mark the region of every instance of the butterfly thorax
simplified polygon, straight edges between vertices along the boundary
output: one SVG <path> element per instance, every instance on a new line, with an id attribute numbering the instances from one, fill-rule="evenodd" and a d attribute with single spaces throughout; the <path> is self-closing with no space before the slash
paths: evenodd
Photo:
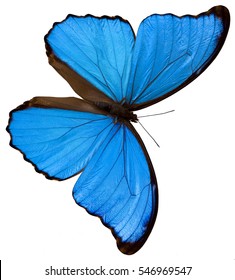
<path id="1" fill-rule="evenodd" d="M 138 120 L 137 115 L 133 113 L 133 112 L 129 110 L 126 104 L 120 105 L 122 104 L 115 103 L 97 102 L 94 104 L 99 107 L 101 109 L 105 111 L 110 115 L 115 118 L 116 121 L 123 122 L 128 121 L 137 122 Z"/>

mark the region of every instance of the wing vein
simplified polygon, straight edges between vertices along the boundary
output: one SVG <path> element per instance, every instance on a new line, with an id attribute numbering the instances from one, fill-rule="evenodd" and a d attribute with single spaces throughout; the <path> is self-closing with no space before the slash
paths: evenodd
<path id="1" fill-rule="evenodd" d="M 74 147 L 74 148 L 67 152 L 68 153 L 63 154 L 63 158 L 64 157 L 74 152 L 78 147 Z M 43 168 L 44 169 L 45 169 L 53 165 L 54 165 L 54 164 L 57 160 L 56 158 L 53 162 Z M 94 142 L 93 140 L 93 144 L 97 139 L 99 135 L 98 133 L 95 137 Z M 106 138 L 104 138 L 100 145 L 102 145 L 102 144 Z M 85 145 L 85 142 L 82 144 L 80 145 Z M 41 162 L 40 161 L 38 162 L 37 163 L 37 164 Z M 82 155 L 81 157 L 78 159 L 81 159 Z M 108 126 L 105 128 L 106 129 Z"/>

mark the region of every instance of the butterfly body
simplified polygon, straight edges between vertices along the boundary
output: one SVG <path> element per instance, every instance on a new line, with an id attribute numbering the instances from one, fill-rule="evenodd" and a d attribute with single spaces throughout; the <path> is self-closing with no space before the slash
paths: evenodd
<path id="1" fill-rule="evenodd" d="M 122 122 L 128 121 L 137 122 L 138 120 L 137 115 L 128 109 L 123 102 L 121 104 L 117 103 L 111 103 L 99 102 L 95 102 L 95 105 L 99 107 L 100 109 L 104 110 L 109 114 L 114 117 L 117 121 Z"/>
<path id="2" fill-rule="evenodd" d="M 129 22 L 119 17 L 96 17 L 89 15 L 81 17 L 70 15 L 63 21 L 55 24 L 45 37 L 46 48 L 49 62 L 81 98 L 69 97 L 35 97 L 21 105 L 11 112 L 7 130 L 11 136 L 11 146 L 21 152 L 26 160 L 32 163 L 38 171 L 50 179 L 64 180 L 81 173 L 73 189 L 73 196 L 77 204 L 83 207 L 91 214 L 99 217 L 104 225 L 111 229 L 120 251 L 126 254 L 133 254 L 141 248 L 150 234 L 156 219 L 158 208 L 158 189 L 156 176 L 146 147 L 132 124 L 138 121 L 135 111 L 145 108 L 166 98 L 186 86 L 205 70 L 221 50 L 229 29 L 230 17 L 226 7 L 217 6 L 197 16 L 188 15 L 180 17 L 171 14 L 161 15 L 155 14 L 142 21 L 136 37 Z"/>

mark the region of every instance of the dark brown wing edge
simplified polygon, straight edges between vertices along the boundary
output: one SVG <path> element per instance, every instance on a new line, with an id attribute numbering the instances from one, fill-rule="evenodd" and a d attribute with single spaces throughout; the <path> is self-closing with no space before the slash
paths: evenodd
<path id="1" fill-rule="evenodd" d="M 17 150 L 23 155 L 24 159 L 32 164 L 37 172 L 43 174 L 47 179 L 51 179 L 60 181 L 63 179 L 57 179 L 59 178 L 49 176 L 47 173 L 37 168 L 37 167 L 33 162 L 29 160 L 23 152 L 15 146 L 14 145 L 12 141 L 12 136 L 11 132 L 9 128 L 10 122 L 12 121 L 13 115 L 14 112 L 22 110 L 25 110 L 31 107 L 35 107 L 47 109 L 59 109 L 72 110 L 93 113 L 98 114 L 107 115 L 107 113 L 98 108 L 94 105 L 87 102 L 81 99 L 72 97 L 61 98 L 47 97 L 34 97 L 34 98 L 30 100 L 25 102 L 10 112 L 10 115 L 8 125 L 6 129 L 10 136 L 11 137 L 10 144 L 11 147 Z M 81 169 L 81 171 L 77 173 L 72 176 L 71 177 L 75 176 L 81 172 L 83 171 Z"/>
<path id="2" fill-rule="evenodd" d="M 218 18 L 221 18 L 223 23 L 224 29 L 218 42 L 218 44 L 214 52 L 210 58 L 195 72 L 183 83 L 179 86 L 173 90 L 162 96 L 152 100 L 138 104 L 134 104 L 130 106 L 130 110 L 134 111 L 142 109 L 159 102 L 168 97 L 172 95 L 183 88 L 194 80 L 207 69 L 207 68 L 213 61 L 216 57 L 220 51 L 225 41 L 226 37 L 227 36 L 230 24 L 230 15 L 229 11 L 226 7 L 222 6 L 215 6 L 208 11 L 200 14 L 196 16 L 188 15 L 189 16 L 196 18 L 205 15 L 215 14 Z"/>
<path id="3" fill-rule="evenodd" d="M 97 102 L 115 103 L 112 99 L 107 96 L 102 92 L 85 79 L 73 70 L 65 63 L 58 58 L 56 56 L 53 52 L 48 44 L 46 44 L 48 59 L 50 65 L 65 79 L 76 93 L 81 97 L 86 100 L 94 103 Z"/>
<path id="4" fill-rule="evenodd" d="M 153 228 L 157 216 L 158 208 L 158 188 L 157 181 L 153 166 L 150 158 L 146 148 L 140 136 L 134 127 L 130 122 L 125 122 L 126 126 L 129 128 L 136 138 L 142 149 L 146 158 L 148 165 L 150 173 L 151 181 L 151 185 L 154 189 L 153 190 L 154 195 L 153 200 L 153 210 L 151 218 L 149 221 L 145 235 L 137 242 L 133 243 L 122 243 L 120 239 L 116 237 L 114 233 L 113 234 L 117 241 L 117 246 L 122 253 L 129 255 L 136 253 L 144 244 L 148 238 Z"/>

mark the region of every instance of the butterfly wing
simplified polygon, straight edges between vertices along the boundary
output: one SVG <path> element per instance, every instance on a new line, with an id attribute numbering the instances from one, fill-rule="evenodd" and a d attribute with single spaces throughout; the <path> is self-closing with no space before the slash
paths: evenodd
<path id="1" fill-rule="evenodd" d="M 85 99 L 94 102 L 105 102 L 109 103 L 120 102 L 124 99 L 130 110 L 137 110 L 158 102 L 178 91 L 192 81 L 205 70 L 217 55 L 222 47 L 229 29 L 230 18 L 229 11 L 224 6 L 217 6 L 197 16 L 188 15 L 180 17 L 171 14 L 161 15 L 156 14 L 148 17 L 140 24 L 136 40 L 132 28 L 128 22 L 119 17 L 103 17 L 99 18 L 89 15 L 82 17 L 70 15 L 61 23 L 56 23 L 45 38 L 46 45 L 50 63 L 69 83 L 78 94 Z"/>
<path id="2" fill-rule="evenodd" d="M 157 183 L 154 171 L 149 157 L 142 141 L 137 133 L 131 124 L 115 123 L 113 127 L 105 141 L 91 160 L 78 180 L 73 191 L 73 195 L 76 202 L 87 210 L 91 214 L 100 217 L 105 226 L 109 227 L 117 241 L 118 249 L 126 254 L 132 254 L 141 248 L 150 234 L 156 218 L 158 206 L 158 200 Z"/>
<path id="3" fill-rule="evenodd" d="M 69 15 L 65 20 L 59 23 L 55 23 L 53 27 L 45 37 L 46 46 L 48 51 L 49 61 L 52 66 L 65 78 L 76 92 L 82 97 L 87 100 L 93 101 L 120 102 L 125 96 L 126 88 L 130 70 L 132 49 L 134 44 L 134 34 L 130 24 L 126 21 L 119 17 L 104 17 L 98 18 L 91 15 L 81 17 Z"/>
<path id="4" fill-rule="evenodd" d="M 71 98 L 36 97 L 12 111 L 7 131 L 11 134 L 11 145 L 23 153 L 24 157 L 35 166 L 37 171 L 52 179 L 63 180 L 83 171 L 76 184 L 73 193 L 75 201 L 90 213 L 101 218 L 102 222 L 111 229 L 117 241 L 118 247 L 123 253 L 130 254 L 135 253 L 144 244 L 152 229 L 157 213 L 157 183 L 151 162 L 143 143 L 131 123 L 125 123 L 114 122 L 113 118 L 83 100 Z"/>
<path id="5" fill-rule="evenodd" d="M 134 49 L 129 83 L 127 92 L 132 93 L 128 96 L 131 110 L 137 110 L 146 107 L 159 101 L 173 94 L 191 82 L 207 68 L 217 55 L 222 47 L 228 32 L 230 19 L 229 12 L 224 6 L 217 6 L 208 11 L 197 16 L 188 15 L 180 17 L 171 14 L 161 15 L 153 15 L 146 18 L 140 25 L 138 32 Z"/>
<path id="6" fill-rule="evenodd" d="M 46 177 L 61 180 L 66 179 L 82 171 L 87 163 L 97 150 L 105 138 L 109 133 L 112 126 L 112 118 L 108 117 L 91 105 L 82 100 L 75 98 L 68 98 L 36 97 L 20 106 L 11 112 L 9 123 L 7 129 L 11 136 L 11 146 L 22 152 L 26 160 L 32 163 L 38 172 L 43 173 Z"/>

